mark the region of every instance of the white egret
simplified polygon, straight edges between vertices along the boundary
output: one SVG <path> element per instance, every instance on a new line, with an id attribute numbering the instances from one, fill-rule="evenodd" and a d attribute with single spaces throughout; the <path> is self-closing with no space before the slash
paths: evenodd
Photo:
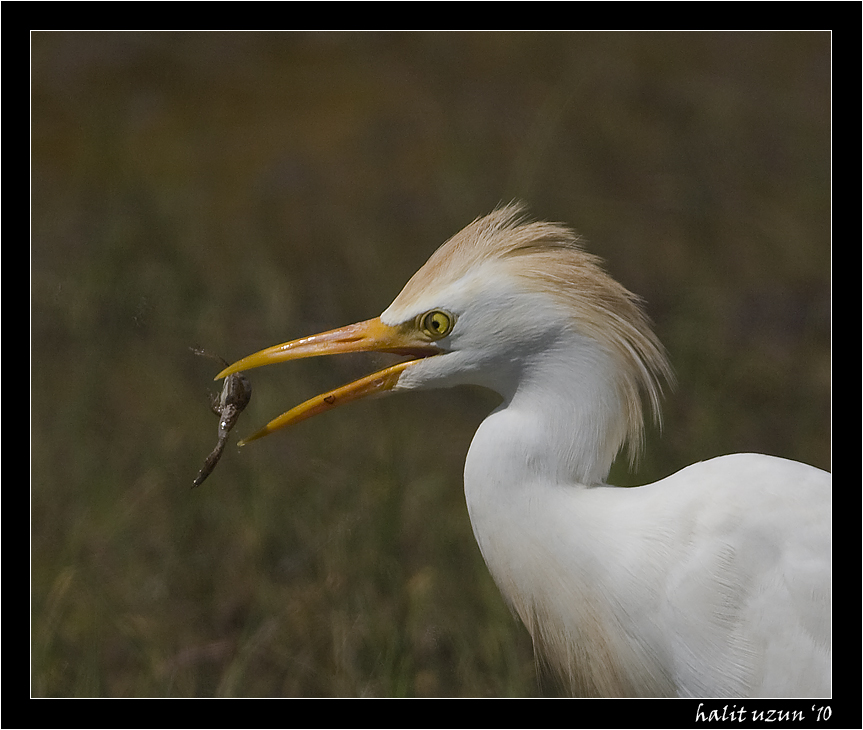
<path id="1" fill-rule="evenodd" d="M 830 565 L 831 476 L 804 464 L 758 454 L 734 454 L 697 463 L 653 484 L 622 489 L 605 484 L 613 459 L 624 445 L 635 458 L 641 445 L 645 402 L 658 421 L 662 380 L 672 377 L 666 357 L 634 295 L 610 278 L 567 227 L 523 220 L 520 207 L 509 205 L 474 222 L 439 248 L 378 318 L 269 348 L 236 362 L 218 377 L 270 363 L 333 353 L 380 351 L 410 356 L 404 361 L 302 404 L 277 418 L 247 441 L 368 394 L 468 384 L 481 385 L 502 395 L 503 403 L 482 422 L 470 446 L 463 475 L 466 500 L 475 536 L 489 569 L 506 600 L 530 631 L 537 653 L 557 671 L 575 696 L 801 697 L 831 694 Z"/>

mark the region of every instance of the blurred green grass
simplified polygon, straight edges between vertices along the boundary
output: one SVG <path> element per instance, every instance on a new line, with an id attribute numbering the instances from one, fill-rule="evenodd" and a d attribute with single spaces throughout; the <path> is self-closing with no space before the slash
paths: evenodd
<path id="1" fill-rule="evenodd" d="M 188 488 L 217 434 L 207 400 L 215 367 L 187 349 L 196 344 L 231 360 L 277 342 L 377 315 L 441 241 L 503 200 L 524 199 L 536 216 L 572 223 L 624 284 L 644 297 L 678 373 L 678 389 L 666 399 L 665 432 L 652 432 L 639 471 L 616 464 L 612 481 L 625 485 L 651 481 L 694 461 L 733 451 L 762 451 L 830 468 L 830 36 L 826 33 L 36 33 L 32 37 L 31 427 L 32 695 L 40 696 L 532 696 L 548 689 L 537 681 L 529 638 L 506 609 L 475 547 L 461 492 L 461 468 L 474 429 L 496 402 L 493 395 L 468 389 L 415 394 L 351 406 L 239 451 L 230 446 L 212 477 L 194 493 Z M 238 428 L 241 436 L 314 393 L 370 371 L 376 358 L 347 357 L 301 362 L 252 374 L 254 397 Z"/>

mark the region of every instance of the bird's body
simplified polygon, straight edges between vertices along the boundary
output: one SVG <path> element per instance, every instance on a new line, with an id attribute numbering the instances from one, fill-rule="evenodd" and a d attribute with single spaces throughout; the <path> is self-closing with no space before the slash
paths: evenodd
<path id="1" fill-rule="evenodd" d="M 272 362 L 329 353 L 380 349 L 414 358 L 295 407 L 252 438 L 370 393 L 474 383 L 500 393 L 504 402 L 480 425 L 469 450 L 464 473 L 466 503 L 479 547 L 500 591 L 531 632 L 538 654 L 559 673 L 573 694 L 587 696 L 824 696 L 830 694 L 830 475 L 810 466 L 757 454 L 737 454 L 695 464 L 653 484 L 630 489 L 605 484 L 613 459 L 627 443 L 633 459 L 641 445 L 644 400 L 658 419 L 661 382 L 672 377 L 666 358 L 634 296 L 607 275 L 568 229 L 553 224 L 521 222 L 517 207 L 508 206 L 478 220 L 444 244 L 416 274 L 380 318 L 274 347 L 240 361 L 220 375 Z"/>
<path id="2" fill-rule="evenodd" d="M 819 503 L 824 486 L 823 472 L 795 462 L 754 454 L 731 455 L 692 465 L 654 484 L 627 489 L 510 479 L 504 464 L 495 476 L 472 464 L 473 444 L 465 472 L 465 488 L 472 526 L 484 558 L 502 593 L 529 629 L 539 654 L 557 671 L 574 694 L 582 696 L 691 696 L 695 697 L 828 696 L 830 692 L 829 572 L 822 563 L 829 552 L 829 536 L 818 527 L 829 523 L 829 502 Z M 499 488 L 507 489 L 505 499 L 494 497 Z"/>

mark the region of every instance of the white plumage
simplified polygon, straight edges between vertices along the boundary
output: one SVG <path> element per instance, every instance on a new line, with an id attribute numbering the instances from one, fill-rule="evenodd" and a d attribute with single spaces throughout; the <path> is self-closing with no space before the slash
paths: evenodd
<path id="1" fill-rule="evenodd" d="M 477 542 L 501 593 L 529 629 L 539 656 L 558 672 L 575 696 L 828 696 L 830 692 L 830 475 L 807 465 L 758 454 L 736 454 L 694 464 L 654 484 L 624 489 L 604 484 L 613 460 L 625 444 L 634 459 L 641 445 L 644 401 L 658 420 L 661 381 L 672 378 L 666 358 L 634 296 L 607 275 L 567 228 L 555 224 L 522 222 L 518 206 L 507 206 L 473 223 L 438 249 L 379 318 L 270 348 L 237 362 L 219 376 L 269 363 L 323 354 L 375 350 L 409 355 L 408 360 L 297 406 L 255 434 L 253 438 L 371 393 L 470 384 L 491 388 L 504 402 L 480 425 L 469 450 L 464 473 L 466 501 Z"/>

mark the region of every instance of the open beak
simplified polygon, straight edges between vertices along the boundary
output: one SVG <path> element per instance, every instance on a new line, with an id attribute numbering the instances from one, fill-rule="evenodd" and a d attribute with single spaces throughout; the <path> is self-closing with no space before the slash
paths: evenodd
<path id="1" fill-rule="evenodd" d="M 241 446 L 275 431 L 336 407 L 367 396 L 392 390 L 405 370 L 422 358 L 440 353 L 441 350 L 420 337 L 412 322 L 396 327 L 384 324 L 379 317 L 338 329 L 302 338 L 265 349 L 235 362 L 217 375 L 217 380 L 237 372 L 290 360 L 323 355 L 371 351 L 408 355 L 411 359 L 394 365 L 331 391 L 314 397 L 284 413 L 257 432 L 239 442 Z"/>

